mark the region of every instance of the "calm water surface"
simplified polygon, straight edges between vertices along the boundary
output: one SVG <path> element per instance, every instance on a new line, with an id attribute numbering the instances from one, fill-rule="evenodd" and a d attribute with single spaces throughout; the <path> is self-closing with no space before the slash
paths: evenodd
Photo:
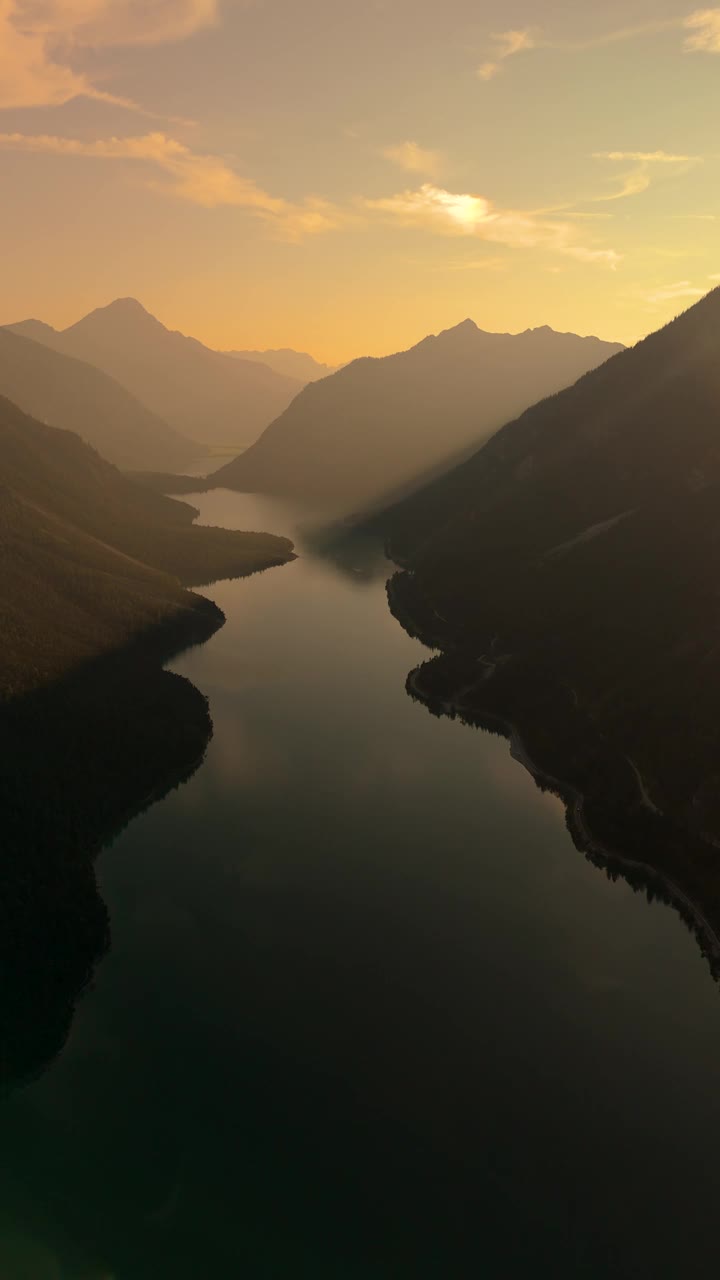
<path id="1" fill-rule="evenodd" d="M 44 1078 L 10 1098 L 0 1113 L 0 1280 L 305 1280 L 687 1277 L 714 1273 L 720 1181 L 720 998 L 694 940 L 672 911 L 609 881 L 573 848 L 558 801 L 540 793 L 501 740 L 431 716 L 403 691 L 407 672 L 427 656 L 387 612 L 382 561 L 365 546 L 345 568 L 316 558 L 301 545 L 293 565 L 208 590 L 228 615 L 226 628 L 175 664 L 210 698 L 216 732 L 204 765 L 189 783 L 133 823 L 98 863 L 101 890 L 110 910 L 114 945 L 78 1010 L 69 1044 Z M 294 534 L 293 512 L 266 500 L 219 492 L 197 498 L 205 522 Z"/>

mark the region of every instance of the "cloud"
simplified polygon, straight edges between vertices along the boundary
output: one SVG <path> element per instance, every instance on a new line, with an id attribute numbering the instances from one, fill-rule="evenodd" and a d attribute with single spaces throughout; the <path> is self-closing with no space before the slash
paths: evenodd
<path id="1" fill-rule="evenodd" d="M 550 40 L 541 42 L 540 47 L 577 52 L 589 51 L 635 40 L 645 36 L 661 34 L 684 27 L 684 18 L 670 18 L 619 28 L 582 40 Z"/>
<path id="2" fill-rule="evenodd" d="M 508 30 L 492 37 L 495 44 L 492 59 L 481 64 L 477 70 L 478 77 L 487 81 L 495 77 L 502 69 L 502 63 L 509 58 L 522 52 L 531 50 L 536 47 L 536 41 L 531 29 Z"/>
<path id="3" fill-rule="evenodd" d="M 657 150 L 653 152 L 631 151 L 621 151 L 599 152 L 593 153 L 593 158 L 617 161 L 632 161 L 644 163 L 679 164 L 700 162 L 703 157 L 680 154 L 671 154 L 661 150 Z"/>
<path id="4" fill-rule="evenodd" d="M 464 259 L 443 264 L 442 270 L 463 271 L 503 271 L 507 269 L 508 261 L 505 257 L 494 255 L 476 259 Z"/>
<path id="5" fill-rule="evenodd" d="M 668 32 L 682 30 L 691 34 L 686 35 L 684 46 L 686 52 L 720 53 L 720 8 L 695 10 L 688 16 L 678 16 L 619 28 L 580 40 L 564 38 L 544 38 L 540 32 L 529 29 L 509 31 L 494 37 L 496 48 L 490 58 L 478 67 L 477 74 L 482 80 L 491 80 L 502 71 L 504 60 L 518 53 L 535 49 L 546 49 L 570 52 L 585 52 Z"/>
<path id="6" fill-rule="evenodd" d="M 685 43 L 685 50 L 689 52 L 697 52 L 720 53 L 720 8 L 697 10 L 684 21 L 685 28 L 693 33 L 687 36 Z"/>
<path id="7" fill-rule="evenodd" d="M 15 24 L 19 9 L 14 0 L 0 0 L 0 107 L 20 107 L 40 105 L 59 105 L 81 95 L 94 96 L 93 88 L 84 77 L 54 61 L 49 53 L 45 38 L 40 34 L 20 30 Z"/>
<path id="8" fill-rule="evenodd" d="M 645 295 L 645 300 L 654 305 L 662 303 L 702 297 L 708 291 L 704 288 L 693 286 L 687 279 L 660 288 Z"/>
<path id="9" fill-rule="evenodd" d="M 151 44 L 184 39 L 218 19 L 217 0 L 0 0 L 0 108 L 60 105 L 81 96 L 130 108 L 135 106 L 129 100 L 100 90 L 85 74 L 74 69 L 70 62 L 74 50 L 118 45 Z"/>
<path id="10" fill-rule="evenodd" d="M 345 207 L 314 195 L 296 203 L 267 192 L 252 179 L 237 173 L 222 156 L 194 152 L 185 144 L 161 132 L 128 137 L 112 137 L 91 141 L 51 135 L 30 135 L 16 132 L 0 134 L 0 150 L 65 157 L 70 159 L 117 161 L 137 164 L 154 171 L 149 185 L 169 196 L 209 209 L 227 206 L 240 208 L 264 220 L 276 237 L 294 241 L 340 228 L 362 225 L 371 216 L 379 216 L 397 225 L 424 228 L 444 236 L 472 236 L 490 243 L 516 249 L 539 249 L 564 255 L 578 261 L 616 267 L 621 256 L 613 250 L 583 243 L 573 223 L 528 212 L 498 209 L 484 196 L 450 192 L 429 182 L 416 189 L 377 199 L 359 199 Z"/>
<path id="11" fill-rule="evenodd" d="M 401 144 L 385 148 L 382 153 L 384 157 L 409 172 L 417 173 L 433 177 L 438 175 L 442 167 L 443 160 L 439 152 L 423 148 L 413 141 L 407 141 Z"/>
<path id="12" fill-rule="evenodd" d="M 293 240 L 328 231 L 352 221 L 352 214 L 319 197 L 307 197 L 302 203 L 294 203 L 268 193 L 251 179 L 237 173 L 219 156 L 192 152 L 186 145 L 158 132 L 135 137 L 113 137 L 90 142 L 51 135 L 0 134 L 0 150 L 88 159 L 136 162 L 162 170 L 168 181 L 151 181 L 151 186 L 175 198 L 210 209 L 225 206 L 242 208 L 266 220 L 277 237 Z"/>
<path id="13" fill-rule="evenodd" d="M 14 0 L 14 24 L 21 31 L 43 36 L 50 42 L 66 42 L 71 45 L 93 48 L 118 45 L 155 44 L 185 39 L 204 27 L 215 24 L 218 19 L 218 0 Z"/>
<path id="14" fill-rule="evenodd" d="M 714 282 L 720 282 L 720 272 L 708 275 L 708 279 Z"/>
<path id="15" fill-rule="evenodd" d="M 494 39 L 498 42 L 499 48 L 498 57 L 504 59 L 523 51 L 529 50 L 535 47 L 535 39 L 529 28 L 520 30 L 511 30 L 497 35 Z"/>
<path id="16" fill-rule="evenodd" d="M 595 202 L 608 202 L 644 193 L 651 186 L 653 165 L 666 166 L 673 171 L 669 176 L 679 176 L 699 164 L 703 163 L 703 157 L 668 153 L 662 150 L 650 151 L 618 151 L 594 152 L 592 158 L 616 163 L 631 162 L 635 167 L 622 176 L 620 189 L 607 195 L 594 197 Z"/>
<path id="17" fill-rule="evenodd" d="M 382 215 L 401 226 L 425 228 L 444 235 L 467 235 L 512 248 L 538 248 L 563 254 L 584 262 L 598 263 L 615 268 L 621 257 L 613 250 L 584 245 L 577 240 L 577 229 L 569 222 L 544 219 L 532 213 L 498 209 L 486 197 L 464 193 L 453 193 L 427 182 L 417 190 L 410 190 L 385 198 L 363 201 L 365 209 Z"/>

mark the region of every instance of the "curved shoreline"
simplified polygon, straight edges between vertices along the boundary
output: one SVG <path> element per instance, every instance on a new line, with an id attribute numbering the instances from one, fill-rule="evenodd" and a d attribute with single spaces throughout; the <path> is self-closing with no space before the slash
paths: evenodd
<path id="1" fill-rule="evenodd" d="M 710 964 L 714 976 L 720 975 L 720 935 L 699 906 L 670 875 L 649 863 L 630 857 L 606 846 L 594 835 L 584 814 L 586 797 L 576 786 L 549 773 L 530 756 L 517 724 L 494 711 L 476 712 L 462 700 L 470 689 L 478 684 L 467 686 L 444 698 L 424 691 L 418 677 L 422 668 L 415 668 L 408 676 L 406 688 L 429 708 L 431 703 L 442 708 L 442 713 L 473 724 L 473 716 L 481 729 L 480 718 L 496 726 L 508 741 L 512 758 L 526 769 L 536 783 L 555 794 L 565 805 L 568 830 L 577 848 L 601 865 L 638 872 L 661 890 L 669 905 L 673 906 L 694 932 L 703 954 Z M 430 646 L 423 640 L 430 652 L 445 651 L 439 646 Z"/>

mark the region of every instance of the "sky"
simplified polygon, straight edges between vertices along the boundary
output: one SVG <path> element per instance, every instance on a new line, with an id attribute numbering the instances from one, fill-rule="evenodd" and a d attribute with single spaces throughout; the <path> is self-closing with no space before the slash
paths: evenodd
<path id="1" fill-rule="evenodd" d="M 471 316 L 484 329 L 515 332 L 544 324 L 630 343 L 656 328 L 720 282 L 720 10 L 669 0 L 419 0 L 0 0 L 0 324 L 34 316 L 61 328 L 116 297 L 135 296 L 166 324 L 220 348 L 296 347 L 331 363 L 394 351 Z"/>

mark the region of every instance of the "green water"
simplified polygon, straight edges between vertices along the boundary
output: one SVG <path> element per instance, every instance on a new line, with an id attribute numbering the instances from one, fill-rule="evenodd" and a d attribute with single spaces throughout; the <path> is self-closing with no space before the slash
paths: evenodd
<path id="1" fill-rule="evenodd" d="M 42 1078 L 11 1096 L 0 1108 L 0 1280 L 225 1280 L 233 1277 L 328 1280 L 690 1277 L 710 1273 L 715 1260 L 720 1126 L 720 999 L 696 943 L 677 916 L 592 867 L 572 846 L 558 800 L 540 793 L 502 740 L 430 715 L 403 690 L 407 673 L 428 655 L 399 628 L 386 607 L 382 558 L 365 547 L 342 569 L 307 552 L 291 566 L 208 590 L 228 615 L 226 628 L 174 664 L 209 696 L 216 731 L 205 762 L 192 780 L 131 824 L 97 866 L 112 925 L 112 947 L 78 1008 L 69 1043 Z M 197 498 L 205 522 L 294 534 L 294 514 L 266 500 L 220 492 Z"/>

